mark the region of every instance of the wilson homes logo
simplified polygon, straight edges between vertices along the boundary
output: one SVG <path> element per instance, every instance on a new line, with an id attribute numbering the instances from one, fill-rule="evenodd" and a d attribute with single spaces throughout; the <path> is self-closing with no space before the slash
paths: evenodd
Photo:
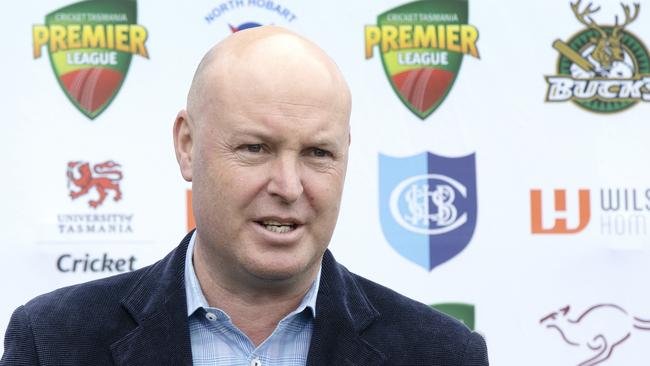
<path id="1" fill-rule="evenodd" d="M 584 188 L 572 190 L 562 189 L 545 190 L 539 189 L 531 189 L 530 195 L 531 233 L 536 234 L 577 234 L 586 229 L 595 217 L 600 235 L 608 236 L 641 236 L 650 234 L 650 188 L 607 187 L 607 188 L 590 189 Z"/>
<path id="2" fill-rule="evenodd" d="M 631 32 L 630 27 L 636 22 L 640 12 L 640 4 L 628 5 L 622 3 L 622 15 L 609 15 L 614 24 L 605 25 L 594 20 L 594 16 L 599 13 L 600 7 L 595 7 L 590 3 L 585 6 L 578 0 L 570 5 L 575 17 L 585 28 L 574 35 L 566 42 L 558 39 L 552 45 L 559 53 L 556 75 L 546 77 L 548 87 L 546 101 L 551 102 L 561 102 L 570 101 L 587 110 L 599 113 L 612 113 L 625 110 L 641 101 L 650 102 L 650 57 L 642 41 Z"/>
<path id="3" fill-rule="evenodd" d="M 75 3 L 54 11 L 46 16 L 44 25 L 34 25 L 32 33 L 33 39 L 33 56 L 36 60 L 42 56 L 42 48 L 46 47 L 55 76 L 65 94 L 77 109 L 92 120 L 100 115 L 111 103 L 120 89 L 128 72 L 133 54 L 148 58 L 148 52 L 145 44 L 148 36 L 147 30 L 142 26 L 136 24 L 136 0 L 119 0 L 111 1 L 91 0 Z"/>
<path id="4" fill-rule="evenodd" d="M 373 48 L 378 48 L 386 75 L 394 91 L 407 108 L 421 119 L 425 119 L 439 107 L 451 90 L 459 71 L 464 55 L 480 58 L 477 46 L 478 30 L 473 26 L 468 24 L 468 2 L 463 0 L 426 0 L 405 4 L 378 15 L 377 25 L 366 25 L 365 30 L 365 59 L 373 58 Z"/>

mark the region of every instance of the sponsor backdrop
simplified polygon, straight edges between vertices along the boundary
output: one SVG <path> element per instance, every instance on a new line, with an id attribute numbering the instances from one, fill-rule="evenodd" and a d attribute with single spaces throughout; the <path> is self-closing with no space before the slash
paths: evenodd
<path id="1" fill-rule="evenodd" d="M 650 296 L 645 282 L 650 276 L 650 171 L 647 167 L 650 101 L 650 1 L 558 0 L 544 2 L 451 0 L 399 1 L 197 0 L 193 2 L 113 0 L 16 2 L 0 25 L 8 52 L 3 55 L 3 165 L 0 249 L 0 329 L 5 330 L 12 310 L 37 294 L 63 286 L 137 269 L 152 263 L 174 248 L 194 221 L 189 211 L 190 186 L 180 177 L 173 153 L 172 122 L 183 105 L 194 69 L 207 48 L 230 33 L 269 23 L 295 30 L 318 43 L 336 60 L 351 85 L 353 97 L 351 157 L 340 218 L 331 246 L 336 257 L 353 271 L 457 317 L 486 336 L 493 365 L 649 365 L 650 357 Z"/>

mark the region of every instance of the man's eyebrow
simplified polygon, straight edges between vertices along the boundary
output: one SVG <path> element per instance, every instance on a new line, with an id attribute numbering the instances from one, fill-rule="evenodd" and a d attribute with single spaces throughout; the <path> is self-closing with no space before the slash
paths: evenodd
<path id="1" fill-rule="evenodd" d="M 340 147 L 341 144 L 332 139 L 315 139 L 309 142 L 310 147 L 311 146 L 319 148 L 331 149 L 335 149 Z"/>
<path id="2" fill-rule="evenodd" d="M 269 140 L 273 142 L 277 142 L 283 139 L 286 136 L 275 136 L 265 127 L 236 126 L 229 130 L 229 134 L 233 137 L 251 137 Z M 336 141 L 337 139 L 333 133 L 324 133 L 320 131 L 306 139 L 306 144 L 316 147 L 326 146 L 337 147 L 342 144 Z"/>
<path id="3" fill-rule="evenodd" d="M 266 129 L 258 127 L 256 128 L 237 126 L 228 130 L 228 134 L 234 137 L 255 137 L 265 139 L 271 139 L 272 137 L 270 133 L 264 130 Z"/>

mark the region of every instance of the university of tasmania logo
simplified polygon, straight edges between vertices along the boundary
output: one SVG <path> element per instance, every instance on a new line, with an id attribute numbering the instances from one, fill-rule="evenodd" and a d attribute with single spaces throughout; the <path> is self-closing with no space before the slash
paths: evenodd
<path id="1" fill-rule="evenodd" d="M 402 256 L 429 271 L 459 254 L 470 243 L 476 223 L 477 211 L 475 154 L 457 158 L 448 158 L 426 152 L 414 156 L 399 158 L 379 154 L 379 170 L 380 218 L 384 235 L 392 247 Z"/>
<path id="2" fill-rule="evenodd" d="M 70 206 L 70 211 L 56 214 L 56 234 L 52 234 L 46 241 L 54 238 L 57 243 L 78 239 L 85 243 L 89 240 L 101 242 L 105 239 L 110 238 L 110 243 L 116 243 L 122 240 L 126 240 L 130 243 L 140 242 L 148 242 L 149 240 L 137 240 L 142 237 L 135 232 L 137 226 L 134 212 L 128 212 L 111 211 L 117 206 L 109 201 L 119 202 L 119 206 L 124 207 L 124 199 L 121 186 L 124 176 L 122 165 L 112 160 L 107 160 L 102 162 L 72 161 L 67 162 L 67 187 L 68 195 L 72 201 L 79 201 Z"/>
<path id="3" fill-rule="evenodd" d="M 385 72 L 391 85 L 401 100 L 414 114 L 423 119 L 429 116 L 445 99 L 455 81 L 463 59 L 466 54 L 479 58 L 479 53 L 477 48 L 478 32 L 474 26 L 468 24 L 468 4 L 466 0 L 426 0 L 414 2 L 397 7 L 378 16 L 377 25 L 366 25 L 365 30 L 365 59 L 372 59 L 374 47 L 378 48 Z"/>
<path id="4" fill-rule="evenodd" d="M 115 202 L 121 200 L 122 196 L 119 183 L 123 177 L 120 164 L 113 161 L 108 161 L 96 164 L 91 167 L 90 163 L 79 161 L 73 161 L 68 163 L 68 167 L 67 171 L 69 194 L 73 200 L 90 193 L 93 190 L 97 192 L 97 199 L 88 199 L 88 205 L 93 208 L 100 207 L 111 191 Z"/>
<path id="5" fill-rule="evenodd" d="M 558 39 L 552 45 L 559 53 L 557 68 L 557 75 L 546 77 L 548 85 L 546 100 L 550 102 L 561 102 L 570 101 L 587 110 L 599 113 L 612 113 L 622 111 L 641 101 L 650 102 L 650 57 L 642 41 L 629 31 L 629 26 L 639 17 L 640 4 L 629 5 L 621 4 L 623 13 L 621 19 L 615 14 L 613 25 L 601 25 L 592 18 L 599 11 L 600 7 L 593 7 L 591 3 L 581 7 L 581 0 L 577 0 L 571 7 L 576 19 L 586 27 L 573 36 L 566 42 Z"/>
<path id="6" fill-rule="evenodd" d="M 33 42 L 33 55 L 35 59 L 42 57 L 42 48 L 46 47 L 54 73 L 61 87 L 71 102 L 88 118 L 94 119 L 108 107 L 120 89 L 130 66 L 132 55 L 136 54 L 148 59 L 148 52 L 145 44 L 148 34 L 144 27 L 136 24 L 136 0 L 89 0 L 72 4 L 54 11 L 45 16 L 45 25 L 34 25 L 32 30 Z"/>

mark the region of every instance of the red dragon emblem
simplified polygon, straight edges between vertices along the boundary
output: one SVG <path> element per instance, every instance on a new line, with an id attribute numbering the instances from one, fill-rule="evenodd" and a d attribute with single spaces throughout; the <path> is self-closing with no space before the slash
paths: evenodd
<path id="1" fill-rule="evenodd" d="M 114 192 L 114 201 L 119 201 L 122 196 L 119 185 L 119 182 L 123 176 L 119 164 L 113 161 L 107 161 L 94 165 L 91 170 L 89 162 L 74 161 L 68 163 L 67 175 L 68 179 L 68 188 L 70 188 L 71 183 L 80 189 L 77 191 L 70 189 L 70 196 L 73 200 L 81 196 L 88 194 L 93 188 L 98 192 L 99 196 L 96 200 L 88 200 L 89 207 L 96 208 L 101 205 L 106 198 L 109 190 Z"/>
<path id="2" fill-rule="evenodd" d="M 597 304 L 584 311 L 578 316 L 569 316 L 570 306 L 566 306 L 546 316 L 540 320 L 540 324 L 549 329 L 555 329 L 568 345 L 587 349 L 592 353 L 591 357 L 582 362 L 577 366 L 594 366 L 610 358 L 615 348 L 627 340 L 632 335 L 633 331 L 650 331 L 650 320 L 644 319 L 631 315 L 623 308 L 614 304 Z"/>

